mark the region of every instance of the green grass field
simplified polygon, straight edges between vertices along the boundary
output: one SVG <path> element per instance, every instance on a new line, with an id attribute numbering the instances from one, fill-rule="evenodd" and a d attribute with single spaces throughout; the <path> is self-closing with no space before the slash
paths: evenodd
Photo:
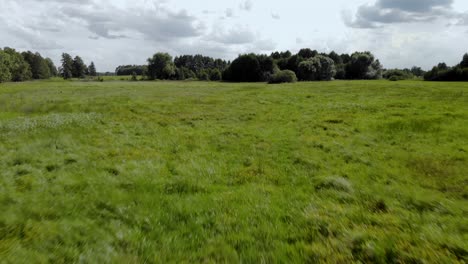
<path id="1" fill-rule="evenodd" d="M 0 263 L 241 263 L 293 263 L 308 262 L 351 263 L 467 263 L 468 257 L 468 83 L 432 83 L 417 81 L 392 82 L 382 81 L 339 81 L 280 85 L 191 82 L 82 82 L 45 81 L 37 82 L 0 84 Z"/>

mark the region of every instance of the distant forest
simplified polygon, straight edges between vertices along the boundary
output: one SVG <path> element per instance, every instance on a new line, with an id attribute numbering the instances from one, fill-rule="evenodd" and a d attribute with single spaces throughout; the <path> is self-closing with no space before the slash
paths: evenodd
<path id="1" fill-rule="evenodd" d="M 79 55 L 74 57 L 67 53 L 62 54 L 61 65 L 57 68 L 50 58 L 44 58 L 40 54 L 29 51 L 21 53 L 11 48 L 2 48 L 0 52 L 0 82 L 12 81 L 16 82 L 37 79 L 46 79 L 58 76 L 68 79 L 77 78 L 79 79 L 104 75 L 132 76 L 130 80 L 193 80 L 239 82 L 262 82 L 279 83 L 301 81 L 360 80 L 370 80 L 383 78 L 394 81 L 409 79 L 423 79 L 429 81 L 468 81 L 468 54 L 464 55 L 462 61 L 453 67 L 449 67 L 444 63 L 440 63 L 430 71 L 426 72 L 416 66 L 409 69 L 384 69 L 378 59 L 370 52 L 356 52 L 351 54 L 323 53 L 307 48 L 301 49 L 297 54 L 293 54 L 289 51 L 279 52 L 274 52 L 269 55 L 263 54 L 241 54 L 233 62 L 200 55 L 184 55 L 173 58 L 167 53 L 157 53 L 147 60 L 147 65 L 123 65 L 116 68 L 115 73 L 98 74 L 93 61 L 87 66 Z"/>

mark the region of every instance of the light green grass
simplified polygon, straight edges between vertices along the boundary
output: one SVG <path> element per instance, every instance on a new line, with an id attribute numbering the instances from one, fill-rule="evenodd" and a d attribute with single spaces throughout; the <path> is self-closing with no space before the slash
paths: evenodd
<path id="1" fill-rule="evenodd" d="M 445 83 L 372 81 L 303 83 L 281 85 L 190 82 L 43 82 L 0 84 L 0 263 L 164 263 L 223 262 L 234 263 L 363 262 L 386 263 L 463 263 L 468 261 L 468 83 Z"/>

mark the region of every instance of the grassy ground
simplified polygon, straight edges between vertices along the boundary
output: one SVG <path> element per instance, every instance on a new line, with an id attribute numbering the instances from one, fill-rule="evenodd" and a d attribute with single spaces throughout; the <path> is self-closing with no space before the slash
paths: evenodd
<path id="1" fill-rule="evenodd" d="M 443 83 L 374 81 L 302 83 L 286 85 L 205 83 L 199 82 L 50 82 L 0 84 L 0 263 L 109 263 L 224 262 L 265 263 L 329 262 L 334 263 L 364 262 L 387 263 L 463 263 L 468 261 L 468 83 Z"/>

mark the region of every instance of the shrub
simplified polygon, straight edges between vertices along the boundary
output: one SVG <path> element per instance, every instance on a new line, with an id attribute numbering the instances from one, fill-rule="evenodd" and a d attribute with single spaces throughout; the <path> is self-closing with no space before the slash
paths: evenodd
<path id="1" fill-rule="evenodd" d="M 292 83 L 297 82 L 297 78 L 295 73 L 293 71 L 289 70 L 282 70 L 284 71 L 279 71 L 271 76 L 269 82 L 271 84 L 288 83 Z"/>
<path id="2" fill-rule="evenodd" d="M 218 69 L 213 69 L 212 71 L 211 69 L 210 76 L 210 80 L 213 81 L 220 81 L 222 78 L 222 74 L 220 70 Z"/>
<path id="3" fill-rule="evenodd" d="M 132 74 L 131 81 L 138 81 L 137 74 L 138 73 L 134 72 Z"/>
<path id="4" fill-rule="evenodd" d="M 414 78 L 414 76 L 409 70 L 405 70 L 393 69 L 391 70 L 386 70 L 383 75 L 384 78 L 389 80 L 392 81 L 405 80 Z"/>

